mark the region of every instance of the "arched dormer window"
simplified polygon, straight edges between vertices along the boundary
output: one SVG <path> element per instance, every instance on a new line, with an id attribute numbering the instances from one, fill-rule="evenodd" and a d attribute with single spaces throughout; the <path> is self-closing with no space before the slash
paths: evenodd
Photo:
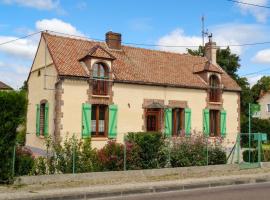
<path id="1" fill-rule="evenodd" d="M 93 94 L 96 95 L 107 95 L 108 93 L 108 88 L 109 70 L 107 66 L 105 64 L 101 63 L 95 63 L 93 66 L 92 70 L 93 72 Z"/>
<path id="2" fill-rule="evenodd" d="M 220 88 L 220 83 L 219 78 L 215 75 L 211 75 L 209 79 L 209 84 L 210 88 L 209 93 L 209 101 L 212 102 L 219 102 L 220 100 L 220 93 L 221 95 Z"/>

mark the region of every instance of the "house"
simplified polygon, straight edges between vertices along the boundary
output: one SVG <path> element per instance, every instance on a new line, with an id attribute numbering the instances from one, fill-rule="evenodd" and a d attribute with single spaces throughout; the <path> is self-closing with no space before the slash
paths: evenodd
<path id="1" fill-rule="evenodd" d="M 235 142 L 236 135 L 240 130 L 240 88 L 237 84 L 216 62 L 216 43 L 211 40 L 206 44 L 206 56 L 204 57 L 126 46 L 121 44 L 121 34 L 112 32 L 106 32 L 106 42 L 100 42 L 57 35 L 43 31 L 28 79 L 28 91 L 27 133 L 26 145 L 38 148 L 44 148 L 44 136 L 51 135 L 54 141 L 63 141 L 66 137 L 70 137 L 74 134 L 77 138 L 91 138 L 93 147 L 101 148 L 109 139 L 115 139 L 119 142 L 123 142 L 124 134 L 135 131 L 160 131 L 169 136 L 186 136 L 203 133 L 211 138 L 222 137 L 229 146 Z"/>
<path id="2" fill-rule="evenodd" d="M 262 92 L 258 100 L 257 101 L 260 106 L 260 110 L 261 109 L 258 115 L 256 116 L 262 119 L 269 119 L 270 117 L 270 92 Z"/>
<path id="3" fill-rule="evenodd" d="M 0 81 L 0 91 L 8 91 L 13 90 L 11 87 L 4 83 Z"/>

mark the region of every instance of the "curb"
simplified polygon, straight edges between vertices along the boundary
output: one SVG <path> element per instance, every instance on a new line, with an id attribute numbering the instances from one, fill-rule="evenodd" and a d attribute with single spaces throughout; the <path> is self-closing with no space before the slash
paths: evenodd
<path id="1" fill-rule="evenodd" d="M 110 186 L 106 188 L 106 186 L 97 188 L 96 190 L 90 187 L 86 188 L 82 188 L 80 191 L 71 189 L 64 191 L 59 190 L 55 192 L 49 194 L 45 192 L 37 193 L 30 193 L 4 196 L 0 195 L 0 199 L 28 200 L 56 200 L 71 199 L 76 200 L 96 198 L 114 197 L 118 197 L 132 195 L 158 193 L 173 191 L 183 191 L 199 189 L 215 188 L 217 187 L 238 185 L 270 182 L 270 173 L 265 174 L 249 175 L 234 176 L 228 177 L 217 177 L 198 179 L 192 181 L 184 180 L 180 181 L 154 182 L 150 183 L 134 184 L 134 187 L 130 183 L 126 189 L 124 185 Z"/>

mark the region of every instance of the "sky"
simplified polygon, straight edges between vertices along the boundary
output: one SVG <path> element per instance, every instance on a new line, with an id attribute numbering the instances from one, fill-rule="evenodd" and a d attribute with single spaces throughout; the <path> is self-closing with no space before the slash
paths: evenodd
<path id="1" fill-rule="evenodd" d="M 122 33 L 122 42 L 127 43 L 147 44 L 162 45 L 153 47 L 141 46 L 143 47 L 177 52 L 182 53 L 186 53 L 186 48 L 181 48 L 163 47 L 166 46 L 197 46 L 202 44 L 201 31 L 201 16 L 204 15 L 205 19 L 205 26 L 209 33 L 213 33 L 213 40 L 222 47 L 231 44 L 237 45 L 241 44 L 267 42 L 270 41 L 270 9 L 246 5 L 224 0 L 168 0 L 164 1 L 158 0 L 69 0 L 0 0 L 0 80 L 10 85 L 15 89 L 19 88 L 27 78 L 36 51 L 40 36 L 39 34 L 6 44 L 1 43 L 43 30 L 49 30 L 96 39 L 104 39 L 106 31 L 112 31 Z M 247 77 L 251 85 L 264 75 L 270 75 L 270 43 L 265 44 L 248 46 L 231 46 L 232 52 L 240 56 L 241 60 L 241 67 L 238 72 L 239 75 Z M 264 6 L 270 6 L 270 0 L 241 0 L 244 2 L 258 4 Z M 251 75 L 247 75 L 254 72 L 257 72 Z"/>

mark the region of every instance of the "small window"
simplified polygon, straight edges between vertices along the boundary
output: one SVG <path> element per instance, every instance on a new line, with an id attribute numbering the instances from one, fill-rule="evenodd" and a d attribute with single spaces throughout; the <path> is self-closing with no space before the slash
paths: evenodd
<path id="1" fill-rule="evenodd" d="M 40 135 L 43 136 L 44 136 L 45 128 L 45 109 L 46 103 L 41 103 L 40 106 Z"/>
<path id="2" fill-rule="evenodd" d="M 172 118 L 174 119 L 172 119 L 173 127 L 172 125 L 173 129 L 173 136 L 182 136 L 182 135 L 184 132 L 184 119 L 185 115 L 184 110 L 183 108 L 176 108 L 172 110 L 173 114 Z"/>
<path id="3" fill-rule="evenodd" d="M 211 75 L 209 81 L 210 88 L 209 95 L 209 101 L 212 102 L 219 102 L 220 100 L 220 86 L 218 77 L 215 75 Z"/>
<path id="4" fill-rule="evenodd" d="M 108 114 L 108 106 L 104 105 L 92 105 L 91 124 L 91 135 L 94 137 L 106 137 L 107 135 Z"/>
<path id="5" fill-rule="evenodd" d="M 270 112 L 270 104 L 267 104 L 267 112 Z"/>
<path id="6" fill-rule="evenodd" d="M 218 110 L 210 110 L 210 136 L 212 137 L 216 137 L 220 136 L 220 111 Z"/>
<path id="7" fill-rule="evenodd" d="M 39 69 L 38 72 L 38 78 L 41 74 L 41 71 Z"/>
<path id="8" fill-rule="evenodd" d="M 93 94 L 96 95 L 107 95 L 108 93 L 108 86 L 109 80 L 108 82 L 109 77 L 108 68 L 102 63 L 97 63 L 93 65 Z"/>

